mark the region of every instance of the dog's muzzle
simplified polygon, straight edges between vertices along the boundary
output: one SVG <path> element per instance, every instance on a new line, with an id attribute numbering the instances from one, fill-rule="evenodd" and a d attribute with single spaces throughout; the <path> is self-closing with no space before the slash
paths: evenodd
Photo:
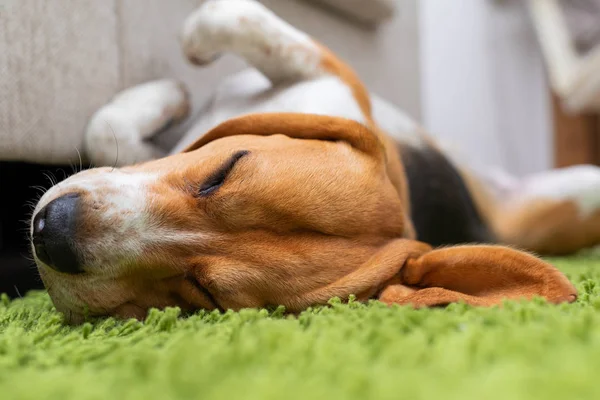
<path id="1" fill-rule="evenodd" d="M 79 210 L 80 194 L 72 193 L 64 195 L 53 200 L 37 212 L 33 220 L 32 241 L 36 257 L 46 265 L 60 272 L 74 274 L 82 272 L 80 265 L 80 261 L 74 244 L 74 240 L 76 221 Z"/>

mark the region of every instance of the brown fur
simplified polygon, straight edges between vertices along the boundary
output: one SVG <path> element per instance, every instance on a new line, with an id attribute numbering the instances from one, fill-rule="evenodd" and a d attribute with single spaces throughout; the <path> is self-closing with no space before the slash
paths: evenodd
<path id="1" fill-rule="evenodd" d="M 143 249 L 143 255 L 132 261 L 125 260 L 109 273 L 94 281 L 82 276 L 59 276 L 44 268 L 42 275 L 58 308 L 69 312 L 71 321 L 81 321 L 77 303 L 86 303 L 92 314 L 142 318 L 149 307 L 179 306 L 185 309 L 235 309 L 283 304 L 289 311 L 300 311 L 311 305 L 324 304 L 334 295 L 346 299 L 353 293 L 361 300 L 378 298 L 387 303 L 410 304 L 417 307 L 439 305 L 461 300 L 474 305 L 494 305 L 506 298 L 528 298 L 542 296 L 553 302 L 574 301 L 577 291 L 562 274 L 542 260 L 510 248 L 497 246 L 464 246 L 435 250 L 416 240 L 410 217 L 406 178 L 396 144 L 372 122 L 368 94 L 352 70 L 324 49 L 324 68 L 342 78 L 350 87 L 370 124 L 366 126 L 340 118 L 294 113 L 250 115 L 230 120 L 216 127 L 180 154 L 134 166 L 123 168 L 123 172 L 161 172 L 148 191 L 150 223 L 182 234 L 181 241 L 156 243 Z M 199 186 L 232 155 L 240 151 L 249 151 L 235 166 L 219 190 L 206 196 L 197 195 Z M 99 226 L 91 212 L 87 212 L 79 240 L 90 240 L 93 231 L 112 228 Z M 199 233 L 198 237 L 183 240 L 183 233 Z M 62 293 L 66 288 L 76 300 Z"/>

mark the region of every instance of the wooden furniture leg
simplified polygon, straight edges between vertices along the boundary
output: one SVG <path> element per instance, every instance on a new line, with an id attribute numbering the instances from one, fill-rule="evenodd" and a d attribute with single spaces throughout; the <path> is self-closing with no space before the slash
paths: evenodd
<path id="1" fill-rule="evenodd" d="M 556 95 L 552 95 L 552 102 L 554 125 L 554 163 L 555 167 L 565 167 L 580 164 L 589 164 L 600 165 L 600 120 L 598 116 L 594 114 L 571 114 L 564 111 L 559 99 Z"/>

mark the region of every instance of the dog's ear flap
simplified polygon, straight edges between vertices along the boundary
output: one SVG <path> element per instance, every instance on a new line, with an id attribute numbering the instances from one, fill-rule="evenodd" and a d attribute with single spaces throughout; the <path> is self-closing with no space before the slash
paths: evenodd
<path id="1" fill-rule="evenodd" d="M 355 121 L 343 118 L 312 114 L 290 113 L 260 113 L 258 114 L 250 114 L 228 120 L 217 126 L 186 148 L 183 152 L 189 152 L 197 149 L 212 141 L 225 137 L 237 135 L 251 135 L 266 136 L 281 134 L 294 138 L 334 141 L 345 141 L 358 150 L 380 159 L 385 156 L 383 145 L 376 134 L 364 125 Z"/>
<path id="2" fill-rule="evenodd" d="M 407 260 L 399 274 L 380 294 L 380 300 L 387 303 L 408 304 L 418 307 L 440 306 L 455 302 L 463 302 L 475 306 L 486 306 L 499 305 L 506 299 L 510 300 L 529 299 L 540 296 L 551 303 L 574 302 L 577 298 L 577 291 L 565 275 L 551 265 L 532 255 L 506 247 L 483 246 L 459 246 L 440 249 L 429 252 L 417 258 Z"/>
<path id="3" fill-rule="evenodd" d="M 463 302 L 475 306 L 487 306 L 500 305 L 505 300 L 517 300 L 541 297 L 551 303 L 574 302 L 577 298 L 577 291 L 565 275 L 551 265 L 532 255 L 503 246 L 457 246 L 433 250 L 427 244 L 407 239 L 396 239 L 380 249 L 364 264 L 354 271 L 335 282 L 306 294 L 296 302 L 304 307 L 316 304 L 325 304 L 331 297 L 347 298 L 353 294 L 363 301 L 374 297 L 385 303 L 423 307 L 442 306 L 457 302 Z"/>

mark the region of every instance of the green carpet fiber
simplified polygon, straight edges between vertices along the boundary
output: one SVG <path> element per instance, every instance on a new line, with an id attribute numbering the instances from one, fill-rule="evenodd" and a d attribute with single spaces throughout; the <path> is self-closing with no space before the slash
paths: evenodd
<path id="1" fill-rule="evenodd" d="M 537 300 L 527 303 L 507 303 L 503 308 L 479 309 L 457 304 L 444 309 L 419 310 L 387 306 L 374 302 L 364 305 L 353 302 L 346 305 L 332 300 L 331 306 L 311 309 L 296 317 L 285 316 L 280 310 L 247 310 L 237 313 L 199 313 L 187 318 L 178 318 L 178 310 L 152 311 L 144 323 L 106 319 L 76 327 L 64 326 L 45 292 L 36 292 L 11 302 L 4 296 L 0 302 L 0 399 L 128 398 L 142 399 L 198 398 L 203 399 L 498 399 L 600 399 L 600 253 L 589 252 L 576 257 L 551 260 L 575 282 L 580 292 L 579 301 L 570 305 L 553 306 Z"/>

